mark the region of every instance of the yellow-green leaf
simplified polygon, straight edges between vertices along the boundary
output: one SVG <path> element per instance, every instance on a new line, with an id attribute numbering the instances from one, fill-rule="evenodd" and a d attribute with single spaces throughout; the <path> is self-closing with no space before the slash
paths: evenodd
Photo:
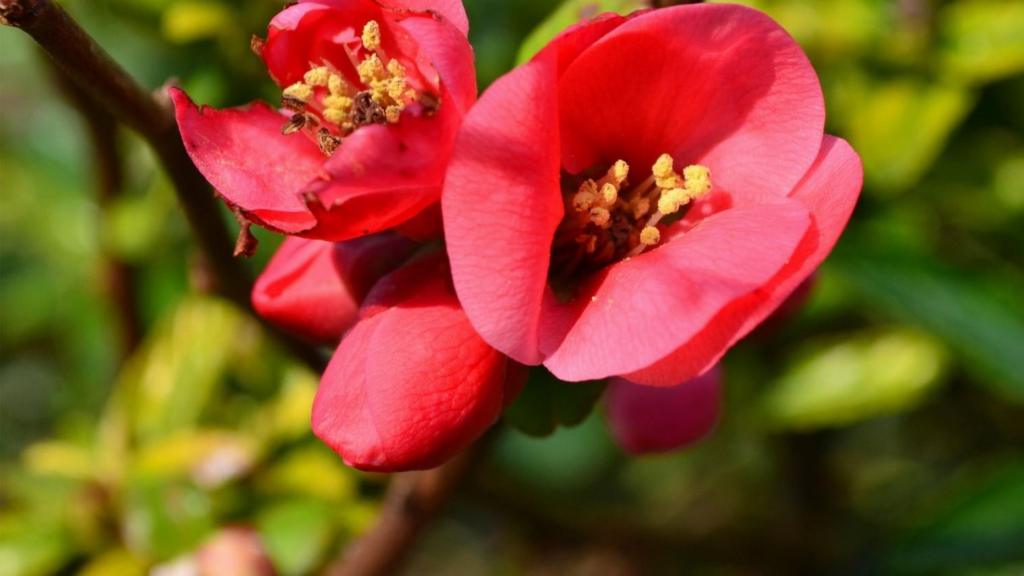
<path id="1" fill-rule="evenodd" d="M 896 329 L 880 333 L 856 336 L 808 353 L 794 364 L 770 389 L 764 401 L 765 414 L 770 425 L 781 428 L 802 429 L 841 426 L 878 416 L 897 412 L 913 407 L 942 380 L 947 364 L 947 352 L 941 344 L 926 334 L 905 329 Z"/>

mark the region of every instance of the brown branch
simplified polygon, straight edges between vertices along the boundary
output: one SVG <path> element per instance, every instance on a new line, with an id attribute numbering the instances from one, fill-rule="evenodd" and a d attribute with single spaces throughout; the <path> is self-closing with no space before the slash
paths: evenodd
<path id="1" fill-rule="evenodd" d="M 115 119 L 56 66 L 51 66 L 54 81 L 68 102 L 81 116 L 90 138 L 95 192 L 101 215 L 101 230 L 113 204 L 123 192 L 124 174 L 118 136 L 118 128 Z M 116 316 L 121 356 L 123 360 L 134 351 L 143 335 L 137 293 L 137 268 L 122 260 L 107 250 L 103 250 L 102 259 L 106 292 Z"/>
<path id="2" fill-rule="evenodd" d="M 201 248 L 207 255 L 216 271 L 219 291 L 233 301 L 246 306 L 248 298 L 248 284 L 245 271 L 232 256 L 232 241 L 222 220 L 218 205 L 205 180 L 193 166 L 185 151 L 177 130 L 169 102 L 159 101 L 139 85 L 57 4 L 49 0 L 0 0 L 0 17 L 4 23 L 21 29 L 37 41 L 59 68 L 118 120 L 141 135 L 152 147 L 171 179 L 187 218 Z"/>
<path id="3" fill-rule="evenodd" d="M 376 523 L 370 530 L 347 549 L 340 560 L 326 571 L 329 576 L 382 576 L 396 573 L 406 559 L 422 529 L 439 513 L 469 471 L 474 455 L 469 452 L 465 452 L 441 467 L 428 471 L 397 474 L 393 477 L 387 491 Z"/>
<path id="4" fill-rule="evenodd" d="M 242 264 L 233 257 L 234 243 L 229 234 L 218 203 L 209 185 L 190 160 L 179 135 L 169 99 L 163 93 L 155 97 L 139 85 L 57 4 L 50 0 L 0 0 L 0 23 L 19 28 L 28 34 L 39 44 L 62 71 L 114 118 L 138 133 L 149 143 L 170 179 L 191 228 L 214 276 L 216 291 L 244 309 L 250 309 L 251 279 Z M 309 346 L 267 326 L 295 355 L 317 370 L 323 368 L 323 359 Z"/>

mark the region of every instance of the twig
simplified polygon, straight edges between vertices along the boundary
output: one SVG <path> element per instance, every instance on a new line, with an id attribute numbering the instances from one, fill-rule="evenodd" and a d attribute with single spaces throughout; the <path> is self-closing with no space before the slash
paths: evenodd
<path id="1" fill-rule="evenodd" d="M 441 467 L 428 471 L 397 474 L 393 477 L 387 491 L 376 523 L 371 530 L 350 546 L 339 561 L 326 571 L 329 576 L 378 576 L 394 574 L 402 565 L 420 532 L 440 511 L 467 474 L 475 455 L 465 452 Z"/>
<path id="2" fill-rule="evenodd" d="M 248 284 L 245 271 L 232 256 L 232 241 L 225 227 L 216 201 L 203 177 L 196 171 L 186 153 L 177 130 L 169 103 L 160 102 L 140 86 L 57 4 L 49 0 L 0 0 L 0 18 L 4 23 L 21 29 L 37 41 L 59 68 L 118 120 L 140 134 L 153 148 L 171 180 L 200 246 L 210 259 L 216 272 L 219 291 L 237 303 L 248 304 Z"/>
<path id="3" fill-rule="evenodd" d="M 89 134 L 97 200 L 102 218 L 107 218 L 112 205 L 123 192 L 124 174 L 115 119 L 57 67 L 51 66 L 55 82 L 71 106 L 77 110 Z M 137 269 L 104 249 L 102 259 L 107 294 L 116 314 L 121 355 L 122 359 L 127 358 L 136 348 L 142 336 L 142 329 L 137 294 Z"/>
<path id="4" fill-rule="evenodd" d="M 218 204 L 208 184 L 192 163 L 185 150 L 176 126 L 170 102 L 163 93 L 156 98 L 139 85 L 58 5 L 51 0 L 0 0 L 0 23 L 20 28 L 37 42 L 64 73 L 117 120 L 137 132 L 150 144 L 172 183 L 190 226 L 214 274 L 217 292 L 245 309 L 251 309 L 249 297 L 251 280 L 245 268 L 233 256 L 234 244 L 228 232 Z M 323 360 L 312 347 L 267 326 L 295 355 L 316 370 L 323 369 Z"/>

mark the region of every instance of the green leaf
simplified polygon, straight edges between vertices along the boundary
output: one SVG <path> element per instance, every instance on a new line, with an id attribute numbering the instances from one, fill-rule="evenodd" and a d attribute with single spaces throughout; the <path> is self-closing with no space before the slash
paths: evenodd
<path id="1" fill-rule="evenodd" d="M 1001 300 L 1003 296 L 977 277 L 944 267 L 922 255 L 895 255 L 890 251 L 871 251 L 862 247 L 855 251 L 845 250 L 837 253 L 830 262 L 831 269 L 842 276 L 873 307 L 880 308 L 897 318 L 916 324 L 943 339 L 967 361 L 967 366 L 978 376 L 977 381 L 1005 399 L 1024 404 L 1024 319 Z"/>
<path id="2" fill-rule="evenodd" d="M 764 401 L 765 414 L 770 424 L 776 427 L 792 429 L 808 429 L 846 425 L 859 421 L 912 408 L 941 380 L 947 364 L 945 348 L 929 336 L 918 332 L 901 329 L 854 337 L 809 353 L 791 367 L 769 390 Z"/>
<path id="3" fill-rule="evenodd" d="M 18 519 L 19 526 L 16 530 L 7 528 L 8 523 L 4 521 L 5 527 L 0 533 L 0 574 L 7 576 L 44 576 L 58 573 L 59 569 L 70 559 L 73 548 L 65 531 L 56 527 L 47 527 L 39 526 L 36 518 L 27 517 Z"/>
<path id="4" fill-rule="evenodd" d="M 219 300 L 206 298 L 195 298 L 182 303 L 170 318 L 166 319 L 151 336 L 145 347 L 132 358 L 122 375 L 118 387 L 134 391 L 134 407 L 128 409 L 142 438 L 154 438 L 193 427 L 221 383 L 240 338 L 252 332 L 253 328 L 237 309 Z"/>
<path id="5" fill-rule="evenodd" d="M 907 534 L 894 549 L 888 560 L 889 568 L 886 573 L 917 574 L 956 573 L 956 569 L 975 567 L 984 564 L 1019 562 L 1024 561 L 1024 468 L 1023 461 L 1003 465 L 991 472 L 962 483 L 953 490 L 948 500 L 921 520 L 920 527 Z"/>
<path id="6" fill-rule="evenodd" d="M 145 576 L 148 572 L 146 562 L 124 549 L 114 549 L 95 557 L 79 572 L 77 576 Z"/>
<path id="7" fill-rule="evenodd" d="M 520 48 L 517 58 L 517 65 L 525 62 L 531 58 L 538 52 L 551 40 L 568 27 L 602 13 L 611 12 L 626 14 L 638 9 L 646 7 L 646 3 L 642 0 L 568 0 L 563 3 L 526 38 Z"/>
<path id="8" fill-rule="evenodd" d="M 1008 77 L 1024 71 L 1024 4 L 1016 0 L 974 0 L 949 3 L 940 14 L 940 35 L 943 45 L 940 54 L 945 73 L 952 80 L 968 83 L 982 83 Z"/>
<path id="9" fill-rule="evenodd" d="M 145 480 L 133 483 L 128 487 L 125 501 L 126 505 L 125 541 L 131 550 L 160 561 L 164 561 L 194 549 L 206 539 L 215 529 L 213 503 L 208 495 L 194 486 L 186 483 Z"/>
<path id="10" fill-rule="evenodd" d="M 216 488 L 248 472 L 257 460 L 258 448 L 252 440 L 230 431 L 206 430 L 194 430 L 176 433 L 147 444 L 138 452 L 134 473 L 140 477 L 157 479 L 188 478 L 204 488 Z"/>
<path id="11" fill-rule="evenodd" d="M 184 0 L 171 5 L 163 15 L 161 26 L 164 37 L 173 43 L 183 44 L 203 39 L 216 37 L 232 27 L 234 20 L 230 10 L 225 6 L 217 2 Z"/>
<path id="12" fill-rule="evenodd" d="M 959 86 L 931 84 L 905 78 L 872 86 L 865 91 L 859 104 L 848 111 L 839 122 L 847 122 L 845 129 L 855 149 L 859 151 L 864 161 L 866 177 L 871 184 L 886 190 L 900 190 L 914 185 L 931 165 L 942 151 L 949 136 L 966 116 L 973 104 L 974 96 Z"/>
<path id="13" fill-rule="evenodd" d="M 258 485 L 262 492 L 276 494 L 310 496 L 337 503 L 347 502 L 355 500 L 357 487 L 355 476 L 329 448 L 322 444 L 318 443 L 291 452 L 258 478 Z"/>
<path id="14" fill-rule="evenodd" d="M 507 423 L 526 434 L 533 436 L 545 436 L 551 434 L 559 426 L 577 426 L 589 415 L 604 389 L 606 382 L 565 383 L 559 380 L 543 367 L 531 369 L 526 386 L 513 404 L 505 411 L 504 418 Z"/>
<path id="15" fill-rule="evenodd" d="M 324 556 L 332 537 L 332 528 L 331 519 L 334 512 L 332 507 L 317 499 L 297 499 L 279 503 L 264 511 L 257 520 L 258 531 L 277 570 L 285 576 L 310 574 Z"/>

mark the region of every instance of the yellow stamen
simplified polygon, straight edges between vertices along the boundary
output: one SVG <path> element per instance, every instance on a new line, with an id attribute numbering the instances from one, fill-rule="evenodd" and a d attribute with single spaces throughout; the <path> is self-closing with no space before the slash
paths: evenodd
<path id="1" fill-rule="evenodd" d="M 329 68 L 322 66 L 311 68 L 304 76 L 304 82 L 311 86 L 327 86 L 331 75 Z"/>
<path id="2" fill-rule="evenodd" d="M 364 27 L 361 39 L 362 43 L 366 50 L 371 51 L 375 51 L 379 49 L 381 45 L 381 33 L 379 24 L 375 21 L 371 20 Z"/>
<path id="3" fill-rule="evenodd" d="M 673 173 L 666 177 L 662 178 L 656 178 L 656 183 L 657 187 L 663 190 L 676 188 L 682 185 L 681 179 L 678 175 Z"/>
<path id="4" fill-rule="evenodd" d="M 394 124 L 398 122 L 403 109 L 399 106 L 393 106 L 386 107 L 385 115 L 387 122 Z"/>
<path id="5" fill-rule="evenodd" d="M 657 160 L 652 169 L 653 176 L 658 179 L 666 179 L 673 175 L 674 161 L 672 157 L 667 154 L 662 154 Z"/>
<path id="6" fill-rule="evenodd" d="M 324 109 L 323 116 L 326 121 L 336 125 L 341 125 L 346 122 L 349 116 L 348 111 L 335 108 Z"/>
<path id="7" fill-rule="evenodd" d="M 692 165 L 686 167 L 684 171 L 685 183 L 685 187 L 694 199 L 700 198 L 710 192 L 712 187 L 711 174 L 709 169 L 702 165 Z"/>
<path id="8" fill-rule="evenodd" d="M 339 96 L 343 95 L 347 92 L 346 87 L 347 89 L 346 83 L 342 77 L 336 74 L 331 74 L 328 80 L 328 88 L 331 95 Z"/>
<path id="9" fill-rule="evenodd" d="M 627 178 L 629 173 L 629 166 L 624 160 L 618 160 L 609 171 L 609 175 L 614 179 L 616 185 L 622 185 Z"/>
<path id="10" fill-rule="evenodd" d="M 615 204 L 618 199 L 618 190 L 614 184 L 606 183 L 601 188 L 601 199 L 606 206 L 611 206 Z"/>
<path id="11" fill-rule="evenodd" d="M 677 213 L 681 208 L 689 202 L 690 198 L 686 191 L 680 188 L 675 188 L 663 192 L 658 202 L 658 212 L 663 215 L 669 215 Z"/>
<path id="12" fill-rule="evenodd" d="M 299 82 L 285 88 L 283 92 L 284 96 L 298 100 L 306 103 L 313 95 L 313 88 L 304 83 Z"/>
<path id="13" fill-rule="evenodd" d="M 394 77 L 388 81 L 387 90 L 387 95 L 397 102 L 403 97 L 407 89 L 405 77 Z"/>
<path id="14" fill-rule="evenodd" d="M 359 64 L 358 71 L 361 82 L 368 85 L 377 80 L 384 78 L 385 70 L 384 66 L 376 54 L 371 54 Z"/>
<path id="15" fill-rule="evenodd" d="M 593 180 L 587 180 L 581 186 L 573 198 L 573 206 L 576 211 L 581 212 L 587 212 L 597 203 L 598 197 L 598 192 L 596 184 Z"/>
<path id="16" fill-rule="evenodd" d="M 405 67 L 399 62 L 393 59 L 387 63 L 387 69 L 389 73 L 396 77 L 404 77 L 406 73 Z"/>
<path id="17" fill-rule="evenodd" d="M 648 247 L 656 245 L 661 242 L 661 233 L 659 229 L 653 226 L 648 226 L 643 229 L 640 235 L 640 240 L 643 245 Z"/>
<path id="18" fill-rule="evenodd" d="M 607 208 L 595 207 L 590 210 L 590 220 L 599 227 L 606 228 L 610 226 L 611 222 L 611 213 Z"/>
<path id="19" fill-rule="evenodd" d="M 332 109 L 338 109 L 342 110 L 350 108 L 354 102 L 351 98 L 344 96 L 339 96 L 331 95 L 323 98 L 323 103 L 325 107 Z"/>

